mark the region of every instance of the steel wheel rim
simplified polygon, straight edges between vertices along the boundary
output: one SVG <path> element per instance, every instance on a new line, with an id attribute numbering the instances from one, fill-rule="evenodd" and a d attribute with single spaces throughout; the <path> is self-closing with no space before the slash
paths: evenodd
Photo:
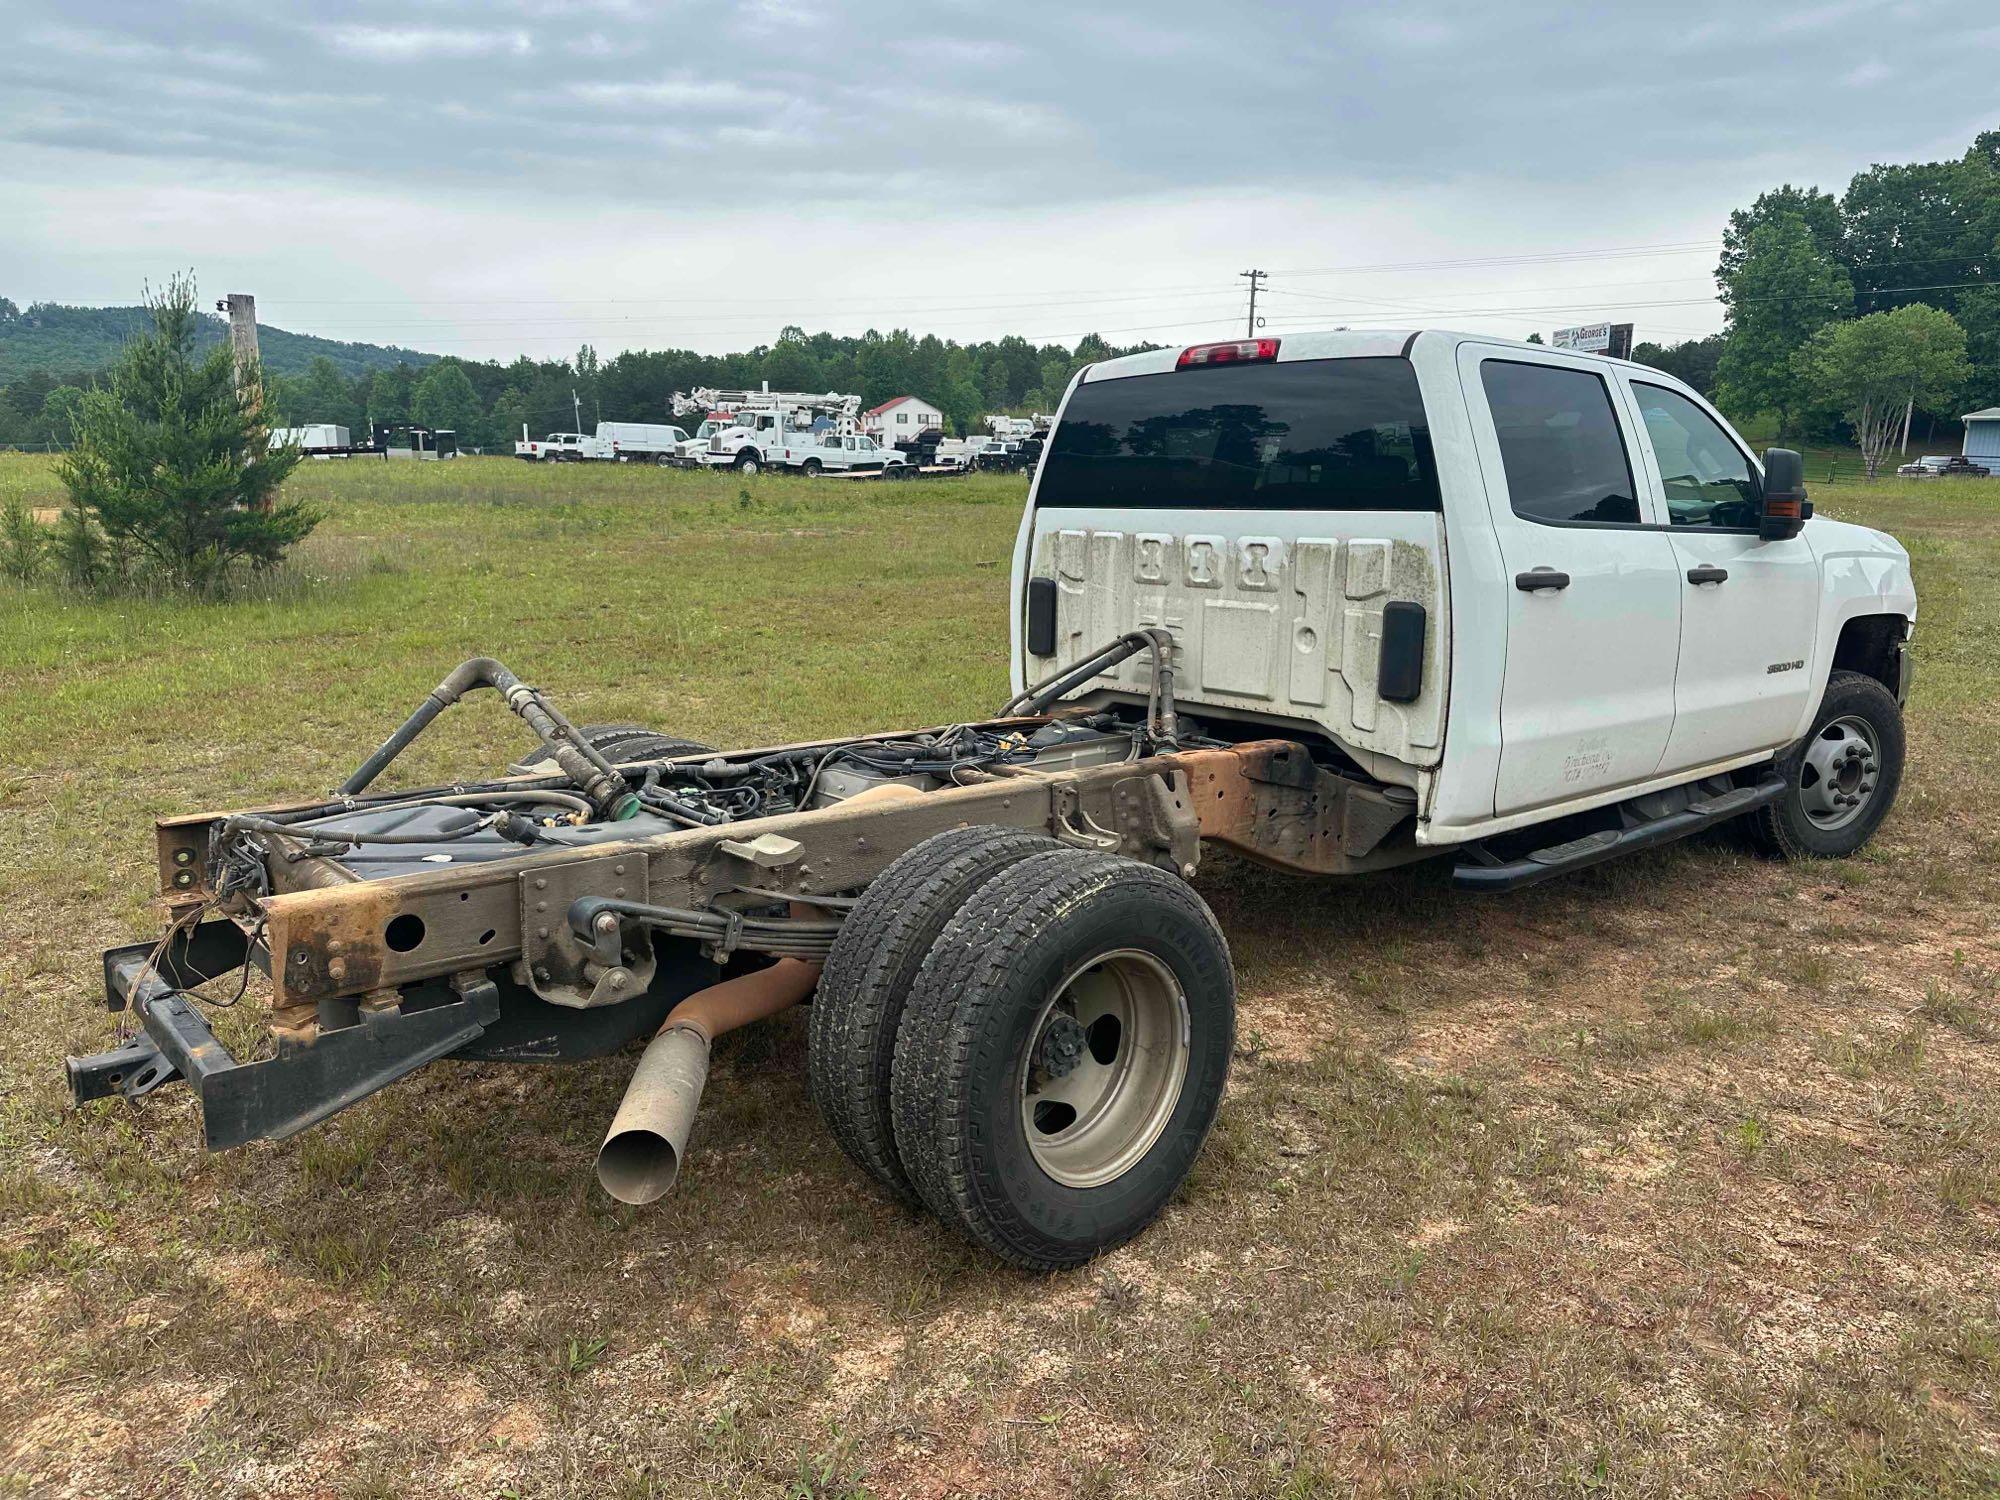
<path id="1" fill-rule="evenodd" d="M 1189 1055 L 1189 1014 L 1185 994 L 1170 968 L 1151 954 L 1123 948 L 1097 956 L 1067 976 L 1038 1015 L 1020 1074 L 1021 1122 L 1036 1165 L 1057 1182 L 1073 1188 L 1094 1188 L 1116 1180 L 1141 1161 L 1160 1137 L 1178 1102 L 1186 1079 Z"/>
<path id="2" fill-rule="evenodd" d="M 1816 828 L 1834 832 L 1862 816 L 1874 800 L 1880 777 L 1880 750 L 1875 730 L 1866 720 L 1853 716 L 1843 716 L 1822 727 L 1807 745 L 1800 771 L 1799 800 L 1808 819 Z"/>

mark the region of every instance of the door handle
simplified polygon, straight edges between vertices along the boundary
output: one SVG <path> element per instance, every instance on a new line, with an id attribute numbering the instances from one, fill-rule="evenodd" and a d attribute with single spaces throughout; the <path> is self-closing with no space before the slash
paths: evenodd
<path id="1" fill-rule="evenodd" d="M 1689 583 L 1694 585 L 1719 584 L 1727 580 L 1729 575 L 1726 569 L 1716 566 L 1704 565 L 1691 568 L 1687 571 L 1686 576 Z"/>
<path id="2" fill-rule="evenodd" d="M 1517 589 L 1528 592 L 1555 591 L 1567 588 L 1570 582 L 1570 574 L 1545 567 L 1539 567 L 1533 570 L 1517 573 L 1515 583 Z"/>

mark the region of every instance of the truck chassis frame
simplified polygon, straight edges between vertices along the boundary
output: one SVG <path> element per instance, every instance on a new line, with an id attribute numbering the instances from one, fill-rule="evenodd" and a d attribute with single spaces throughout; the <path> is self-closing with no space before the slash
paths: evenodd
<path id="1" fill-rule="evenodd" d="M 74 1099 L 142 1096 L 178 1078 L 198 1091 L 210 1150 L 293 1135 L 439 1057 L 540 1063 L 601 1056 L 654 1031 L 676 1004 L 744 952 L 824 959 L 855 896 L 905 850 L 950 829 L 987 824 L 1047 833 L 1058 845 L 1120 855 L 1192 878 L 1207 844 L 1305 874 L 1359 873 L 1423 857 L 1412 836 L 1414 796 L 1332 769 L 1296 740 L 1265 739 L 1174 748 L 1104 764 L 1048 770 L 1006 764 L 953 777 L 957 783 L 884 801 L 864 796 L 822 807 L 580 848 L 562 848 L 384 878 L 360 878 L 304 836 L 271 838 L 271 891 L 221 902 L 205 884 L 213 845 L 235 818 L 278 818 L 317 803 L 171 817 L 156 824 L 157 864 L 168 921 L 165 937 L 103 954 L 105 1004 L 139 1023 L 137 1032 L 111 1051 L 66 1062 Z M 272 1055 L 240 1061 L 220 1042 L 187 992 L 249 966 L 269 978 Z M 1062 713 L 1012 713 L 971 727 L 1015 736 L 1063 721 Z M 821 752 L 902 737 L 886 734 L 733 752 L 737 760 L 794 751 Z M 559 780 L 525 773 L 481 785 L 532 790 Z M 654 765 L 709 760 L 696 754 L 616 767 L 634 781 Z M 464 792 L 455 784 L 392 794 L 399 803 Z"/>

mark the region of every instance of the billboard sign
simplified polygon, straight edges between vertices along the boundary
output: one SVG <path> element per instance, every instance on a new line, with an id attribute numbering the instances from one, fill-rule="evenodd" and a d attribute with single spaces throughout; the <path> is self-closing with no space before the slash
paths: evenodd
<path id="1" fill-rule="evenodd" d="M 1598 323 L 1556 330 L 1551 338 L 1554 347 L 1607 355 L 1616 358 L 1629 358 L 1632 345 L 1633 324 Z"/>

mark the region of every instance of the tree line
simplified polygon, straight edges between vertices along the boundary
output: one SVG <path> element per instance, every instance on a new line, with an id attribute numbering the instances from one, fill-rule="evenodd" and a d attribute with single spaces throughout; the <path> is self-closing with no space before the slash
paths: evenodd
<path id="1" fill-rule="evenodd" d="M 522 434 L 593 428 L 601 420 L 667 422 L 672 393 L 702 387 L 857 393 L 867 407 L 903 394 L 921 395 L 941 408 L 955 433 L 971 433 L 989 412 L 1053 411 L 1076 368 L 1150 345 L 1113 346 L 1093 333 L 1072 347 L 1031 343 L 1018 335 L 969 345 L 903 330 L 844 336 L 786 327 L 775 343 L 732 354 L 706 355 L 687 350 L 630 351 L 606 360 L 587 344 L 569 360 L 468 361 L 452 357 L 350 375 L 323 355 L 295 375 L 274 374 L 265 362 L 268 410 L 274 426 L 337 423 L 361 438 L 375 421 L 454 430 L 463 448 L 504 448 Z M 89 372 L 36 372 L 0 388 L 0 444 L 64 445 L 77 404 L 96 380 Z"/>
<path id="2" fill-rule="evenodd" d="M 699 387 L 857 393 L 868 407 L 905 393 L 921 395 L 938 406 L 957 433 L 972 432 L 991 411 L 1052 410 L 1077 367 L 1129 351 L 1090 334 L 1073 347 L 1033 344 L 1017 336 L 967 345 L 905 330 L 849 336 L 807 332 L 795 326 L 784 329 L 776 343 L 726 355 L 705 355 L 686 350 L 630 351 L 604 360 L 587 344 L 570 360 L 517 359 L 507 364 L 446 358 L 423 370 L 401 367 L 347 379 L 328 362 L 317 361 L 301 376 L 268 381 L 275 417 L 289 423 L 336 422 L 358 431 L 375 422 L 408 423 L 457 431 L 462 447 L 504 447 L 522 434 L 593 428 L 600 421 L 670 421 L 671 395 Z"/>
<path id="3" fill-rule="evenodd" d="M 1671 346 L 1639 345 L 1633 354 L 1690 382 L 1741 424 L 1767 420 L 1781 437 L 1853 440 L 1873 467 L 1912 431 L 1919 437 L 1968 410 L 2000 403 L 2000 129 L 1980 133 L 1961 157 L 1944 161 L 1874 165 L 1854 176 L 1839 197 L 1816 186 L 1780 185 L 1730 215 L 1716 276 L 1726 318 L 1722 334 Z"/>

